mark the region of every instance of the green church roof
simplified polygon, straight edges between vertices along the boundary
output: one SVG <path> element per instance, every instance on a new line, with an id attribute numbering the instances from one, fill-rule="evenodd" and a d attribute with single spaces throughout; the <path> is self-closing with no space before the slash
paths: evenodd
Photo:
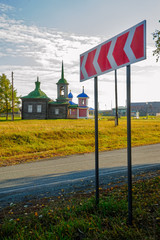
<path id="1" fill-rule="evenodd" d="M 64 73 L 63 64 L 63 60 L 62 63 L 62 67 L 61 76 L 61 80 L 60 78 L 57 84 L 67 84 L 68 86 L 68 83 L 66 79 L 64 77 Z"/>
<path id="2" fill-rule="evenodd" d="M 60 102 L 54 101 L 50 101 L 49 104 L 58 105 L 58 106 L 61 105 L 68 105 L 70 104 L 66 101 Z"/>
<path id="3" fill-rule="evenodd" d="M 25 98 L 48 98 L 49 99 L 47 95 L 42 91 L 41 91 L 40 87 L 40 83 L 37 77 L 37 81 L 35 83 L 36 87 L 35 85 L 35 90 L 31 92 L 26 96 L 22 97 L 22 99 Z"/>

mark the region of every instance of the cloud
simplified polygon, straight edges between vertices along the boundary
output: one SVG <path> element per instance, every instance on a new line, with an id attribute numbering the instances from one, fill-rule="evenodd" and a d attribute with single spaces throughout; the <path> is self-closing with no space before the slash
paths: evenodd
<path id="1" fill-rule="evenodd" d="M 51 95 L 56 94 L 56 86 L 55 84 L 59 79 L 61 75 L 61 62 L 64 61 L 65 77 L 73 86 L 77 86 L 81 85 L 79 82 L 79 55 L 83 52 L 96 45 L 102 40 L 98 37 L 80 36 L 73 34 L 66 33 L 49 28 L 33 26 L 27 26 L 23 21 L 9 18 L 6 14 L 0 16 L 0 64 L 1 68 L 0 72 L 10 76 L 10 72 L 14 70 L 15 78 L 15 86 L 20 94 L 24 95 L 31 91 L 31 86 L 33 85 L 37 75 L 39 76 L 43 86 L 47 89 L 48 87 L 48 94 Z M 9 6 L 4 6 L 0 5 L 0 6 L 3 11 L 12 10 Z M 51 91 L 50 84 L 52 84 L 52 94 Z M 26 87 L 23 87 L 25 83 Z"/>
<path id="2" fill-rule="evenodd" d="M 58 32 L 53 29 L 42 28 L 38 28 L 35 26 L 27 26 L 21 21 L 14 21 L 9 19 L 4 16 L 1 16 L 0 21 L 0 26 L 1 30 L 0 35 L 0 42 L 2 43 L 0 49 L 1 53 L 6 56 L 15 56 L 32 57 L 38 63 L 43 67 L 47 67 L 52 66 L 54 62 L 53 59 L 57 60 L 58 59 L 63 59 L 68 63 L 72 63 L 76 61 L 79 61 L 79 57 L 80 51 L 86 50 L 98 41 L 98 38 L 93 38 L 89 41 L 87 37 L 80 37 L 72 36 L 66 33 Z M 4 49 L 4 42 L 6 47 Z"/>
<path id="3" fill-rule="evenodd" d="M 90 49 L 106 40 L 104 37 L 100 36 L 95 37 L 91 36 L 85 36 L 72 33 L 62 32 L 56 29 L 44 27 L 38 27 L 34 25 L 27 25 L 23 20 L 16 20 L 7 13 L 17 10 L 12 7 L 4 4 L 0 4 L 0 30 L 0 74 L 5 73 L 10 78 L 12 70 L 14 73 L 15 87 L 18 91 L 19 95 L 25 95 L 34 89 L 34 83 L 38 75 L 39 76 L 42 90 L 50 97 L 55 99 L 57 94 L 56 84 L 61 76 L 61 62 L 64 61 L 64 73 L 65 77 L 70 84 L 69 89 L 73 90 L 73 95 L 77 96 L 82 88 L 82 84 L 84 85 L 87 93 L 90 97 L 90 100 L 93 104 L 93 88 L 94 84 L 92 79 L 82 83 L 79 82 L 79 58 L 80 54 Z M 154 76 L 157 77 L 157 73 L 159 66 L 155 61 L 153 54 L 154 47 L 148 44 L 147 49 L 147 60 L 134 64 L 131 68 L 133 77 L 131 78 L 137 85 L 145 81 L 149 83 L 150 78 Z M 108 97 L 114 99 L 114 72 L 106 74 L 99 77 L 101 95 L 99 97 L 101 102 Z M 124 93 L 124 86 L 126 79 L 126 72 L 125 68 L 118 69 L 118 84 L 119 82 Z M 126 98 L 122 96 L 121 99 Z"/>
<path id="4" fill-rule="evenodd" d="M 9 11 L 13 11 L 14 10 L 14 6 L 13 8 L 12 6 L 1 3 L 0 4 L 0 11 L 1 13 L 5 13 Z"/>

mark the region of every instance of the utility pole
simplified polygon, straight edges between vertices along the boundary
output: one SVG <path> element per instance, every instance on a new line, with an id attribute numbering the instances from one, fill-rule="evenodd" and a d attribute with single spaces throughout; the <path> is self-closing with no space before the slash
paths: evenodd
<path id="1" fill-rule="evenodd" d="M 14 92 L 13 79 L 13 72 L 11 73 L 12 83 L 12 121 L 14 121 Z"/>

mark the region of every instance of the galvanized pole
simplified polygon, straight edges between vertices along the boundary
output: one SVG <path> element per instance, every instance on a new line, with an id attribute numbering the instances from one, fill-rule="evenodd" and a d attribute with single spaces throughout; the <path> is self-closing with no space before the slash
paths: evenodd
<path id="1" fill-rule="evenodd" d="M 118 99 L 117 94 L 118 96 L 117 91 L 117 70 L 115 70 L 115 126 L 118 126 Z"/>
<path id="2" fill-rule="evenodd" d="M 132 167 L 131 150 L 131 92 L 130 75 L 130 65 L 128 65 L 127 68 L 127 151 L 128 169 L 128 217 L 129 225 L 132 225 Z"/>
<path id="3" fill-rule="evenodd" d="M 94 87 L 95 103 L 95 179 L 96 195 L 96 205 L 100 204 L 99 203 L 99 162 L 98 145 L 98 79 L 96 76 L 94 79 Z"/>
<path id="4" fill-rule="evenodd" d="M 11 75 L 12 79 L 12 121 L 14 121 L 14 92 L 13 79 L 13 71 Z"/>

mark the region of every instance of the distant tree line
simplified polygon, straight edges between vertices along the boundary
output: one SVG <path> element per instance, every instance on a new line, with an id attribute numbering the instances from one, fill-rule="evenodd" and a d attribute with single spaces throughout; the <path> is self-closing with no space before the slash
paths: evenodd
<path id="1" fill-rule="evenodd" d="M 13 89 L 13 97 L 12 94 L 12 85 L 11 83 L 5 74 L 1 74 L 3 75 L 0 75 L 0 115 L 3 114 L 7 115 L 6 116 L 6 120 L 8 120 L 9 113 L 13 112 L 12 111 L 12 96 L 14 100 L 14 110 L 15 112 L 19 110 L 20 99 L 17 95 L 17 90 Z"/>

